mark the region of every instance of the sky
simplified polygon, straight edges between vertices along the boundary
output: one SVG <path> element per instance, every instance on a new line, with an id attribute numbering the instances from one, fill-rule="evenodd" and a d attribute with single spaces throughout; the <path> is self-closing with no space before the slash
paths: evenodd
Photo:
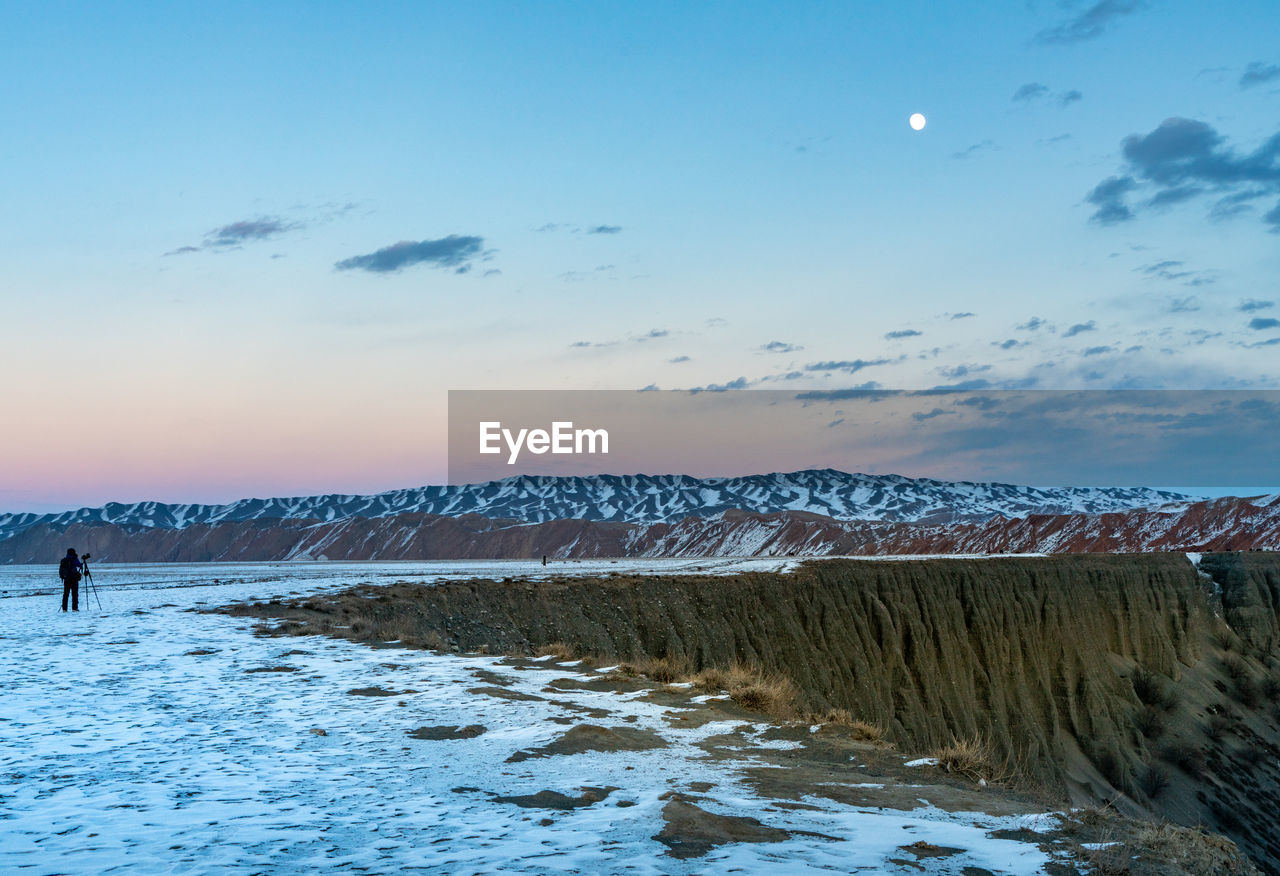
<path id="1" fill-rule="evenodd" d="M 1280 6 L 1240 0 L 1229 15 L 1190 0 L 1097 0 L 907 3 L 0 3 L 0 204 L 0 409 L 0 511 L 47 510 L 113 501 L 223 501 L 248 496 L 370 492 L 445 480 L 448 389 L 822 389 L 876 387 L 1271 389 L 1280 383 Z"/>

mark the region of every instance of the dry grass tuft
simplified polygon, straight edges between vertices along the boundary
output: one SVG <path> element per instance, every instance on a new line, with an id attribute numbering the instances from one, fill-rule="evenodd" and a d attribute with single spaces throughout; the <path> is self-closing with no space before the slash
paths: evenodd
<path id="1" fill-rule="evenodd" d="M 760 672 L 744 664 L 736 664 L 730 668 L 718 667 L 710 667 L 702 670 L 690 679 L 700 690 L 712 693 L 731 690 L 749 684 L 760 676 Z"/>
<path id="2" fill-rule="evenodd" d="M 750 682 L 729 688 L 729 693 L 734 702 L 749 710 L 761 712 L 779 720 L 786 720 L 794 717 L 797 697 L 796 689 L 789 679 L 778 676 L 761 676 Z"/>
<path id="3" fill-rule="evenodd" d="M 1102 874 L 1168 874 L 1172 876 L 1199 876 L 1212 873 L 1222 876 L 1250 876 L 1259 872 L 1229 839 L 1197 828 L 1187 828 L 1165 822 L 1155 823 L 1124 818 L 1109 807 L 1099 809 L 1076 810 L 1072 815 L 1063 818 L 1062 825 L 1069 838 L 1069 845 L 1077 860 L 1088 866 L 1087 872 Z"/>
<path id="4" fill-rule="evenodd" d="M 855 720 L 849 727 L 850 734 L 855 740 L 867 742 L 878 745 L 886 744 L 886 731 L 882 727 L 865 721 Z"/>
<path id="5" fill-rule="evenodd" d="M 729 667 L 708 667 L 694 674 L 685 658 L 662 657 L 638 659 L 620 664 L 617 671 L 626 675 L 643 676 L 662 684 L 690 682 L 699 690 L 713 693 L 726 692 L 732 700 L 747 709 L 764 713 L 777 721 L 792 720 L 797 714 L 798 691 L 790 680 L 779 675 L 767 675 L 757 668 L 742 663 Z"/>
<path id="6" fill-rule="evenodd" d="M 1237 650 L 1240 645 L 1239 637 L 1226 624 L 1220 624 L 1211 634 L 1212 641 L 1223 651 L 1230 651 Z"/>
<path id="7" fill-rule="evenodd" d="M 1166 711 L 1172 710 L 1178 703 L 1177 694 L 1163 677 L 1143 667 L 1137 667 L 1131 675 L 1130 680 L 1139 701 L 1148 706 Z"/>
<path id="8" fill-rule="evenodd" d="M 1137 780 L 1137 786 L 1149 799 L 1154 800 L 1160 797 L 1162 793 L 1166 790 L 1171 782 L 1171 776 L 1165 768 L 1157 764 L 1149 764 L 1138 773 Z"/>
<path id="9" fill-rule="evenodd" d="M 575 660 L 575 650 L 573 646 L 562 641 L 557 641 L 544 646 L 540 648 L 535 652 L 535 656 L 540 657 L 554 656 L 556 660 L 564 662 Z"/>
<path id="10" fill-rule="evenodd" d="M 1197 828 L 1188 828 L 1165 822 L 1146 826 L 1139 830 L 1133 839 L 1132 846 L 1161 861 L 1176 865 L 1188 873 L 1243 874 L 1256 872 L 1248 860 L 1229 839 Z"/>
<path id="11" fill-rule="evenodd" d="M 1161 714 L 1155 707 L 1149 705 L 1142 708 L 1135 717 L 1135 726 L 1144 737 L 1149 740 L 1158 740 L 1165 730 L 1164 720 Z"/>
<path id="12" fill-rule="evenodd" d="M 823 714 L 812 713 L 808 719 L 809 723 L 841 728 L 850 726 L 854 720 L 851 713 L 846 709 L 831 709 Z"/>
<path id="13" fill-rule="evenodd" d="M 1199 747 L 1187 742 L 1174 742 L 1163 747 L 1160 752 L 1162 759 L 1176 766 L 1184 772 L 1193 777 L 1199 776 L 1205 768 L 1205 754 Z"/>
<path id="14" fill-rule="evenodd" d="M 765 713 L 777 720 L 790 720 L 797 716 L 798 693 L 793 683 L 787 678 L 777 675 L 768 675 L 758 668 L 745 664 L 736 664 L 730 667 L 708 667 L 689 678 L 697 688 L 709 692 L 727 692 L 733 701 L 747 709 Z"/>
<path id="15" fill-rule="evenodd" d="M 619 669 L 623 674 L 644 676 L 661 684 L 669 684 L 686 679 L 689 674 L 689 665 L 684 658 L 666 657 L 648 657 L 620 664 Z"/>
<path id="16" fill-rule="evenodd" d="M 937 762 L 939 767 L 949 772 L 961 774 L 975 781 L 988 782 L 1004 782 L 1007 778 L 1004 770 L 997 765 L 986 740 L 976 735 L 963 739 L 956 739 L 934 751 L 931 755 Z"/>
<path id="17" fill-rule="evenodd" d="M 1221 661 L 1223 670 L 1232 679 L 1236 681 L 1249 677 L 1249 670 L 1244 660 L 1235 654 L 1230 654 Z"/>
<path id="18" fill-rule="evenodd" d="M 1236 722 L 1227 714 L 1219 712 L 1211 715 L 1206 729 L 1206 733 L 1209 738 L 1216 742 L 1220 742 L 1227 734 L 1235 731 Z"/>
<path id="19" fill-rule="evenodd" d="M 826 727 L 846 732 L 856 741 L 868 742 L 874 744 L 884 744 L 886 733 L 882 727 L 869 722 L 853 718 L 852 714 L 847 709 L 832 709 L 823 714 L 811 714 L 806 721 L 811 724 L 820 724 Z"/>

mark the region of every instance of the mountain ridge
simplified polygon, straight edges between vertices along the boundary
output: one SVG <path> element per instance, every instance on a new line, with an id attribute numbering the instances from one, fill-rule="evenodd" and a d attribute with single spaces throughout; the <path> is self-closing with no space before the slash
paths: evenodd
<path id="1" fill-rule="evenodd" d="M 712 517 L 690 516 L 676 522 L 635 523 L 565 519 L 534 523 L 469 514 L 454 517 L 413 512 L 378 518 L 348 518 L 328 522 L 311 519 L 231 521 L 171 529 L 88 522 L 57 528 L 41 523 L 0 542 L 0 563 L 47 563 L 57 559 L 69 543 L 105 562 L 229 562 L 309 560 L 441 560 L 538 558 L 544 556 L 557 560 L 627 557 L 970 555 L 1049 553 L 1194 552 L 1232 550 L 1280 550 L 1280 494 L 1249 499 L 1225 498 L 1162 508 L 1091 514 L 1039 515 L 943 525 L 887 521 L 838 520 L 804 511 L 761 513 L 734 510 Z"/>
<path id="2" fill-rule="evenodd" d="M 534 523 L 568 519 L 631 523 L 672 523 L 691 516 L 712 517 L 731 510 L 765 513 L 795 511 L 819 514 L 833 519 L 925 523 L 973 522 L 999 515 L 1010 519 L 1034 514 L 1103 513 L 1193 501 L 1189 496 L 1147 488 L 1101 487 L 1041 488 L 991 482 L 954 481 L 842 472 L 832 468 L 705 479 L 687 475 L 518 476 L 476 484 L 427 486 L 366 495 L 335 493 L 301 497 L 249 498 L 221 504 L 143 502 L 117 503 L 65 512 L 0 514 L 0 542 L 36 524 L 62 528 L 77 524 L 109 524 L 180 530 L 192 525 L 257 520 L 313 520 L 331 522 L 351 518 L 376 518 L 418 513 L 457 517 L 469 514 Z"/>

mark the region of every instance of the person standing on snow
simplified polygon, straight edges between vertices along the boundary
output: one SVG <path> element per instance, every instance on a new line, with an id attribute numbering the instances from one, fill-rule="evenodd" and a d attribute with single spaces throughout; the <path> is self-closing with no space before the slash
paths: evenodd
<path id="1" fill-rule="evenodd" d="M 67 611 L 68 594 L 71 598 L 72 610 L 78 611 L 78 587 L 81 576 L 82 563 L 73 548 L 68 548 L 67 554 L 61 561 L 59 567 L 59 576 L 63 582 L 63 589 L 61 609 L 63 612 Z"/>

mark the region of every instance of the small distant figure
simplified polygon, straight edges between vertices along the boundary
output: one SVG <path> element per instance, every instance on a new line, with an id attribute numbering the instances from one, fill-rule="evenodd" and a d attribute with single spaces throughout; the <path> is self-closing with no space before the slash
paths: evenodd
<path id="1" fill-rule="evenodd" d="M 547 556 L 543 554 L 542 559 L 542 566 L 546 567 L 547 563 Z"/>
<path id="2" fill-rule="evenodd" d="M 67 553 L 62 559 L 59 565 L 59 576 L 63 582 L 63 590 L 61 608 L 63 612 L 67 611 L 68 603 L 68 595 L 70 595 L 72 610 L 78 612 L 78 590 L 81 577 L 82 563 L 73 548 L 68 548 Z"/>

